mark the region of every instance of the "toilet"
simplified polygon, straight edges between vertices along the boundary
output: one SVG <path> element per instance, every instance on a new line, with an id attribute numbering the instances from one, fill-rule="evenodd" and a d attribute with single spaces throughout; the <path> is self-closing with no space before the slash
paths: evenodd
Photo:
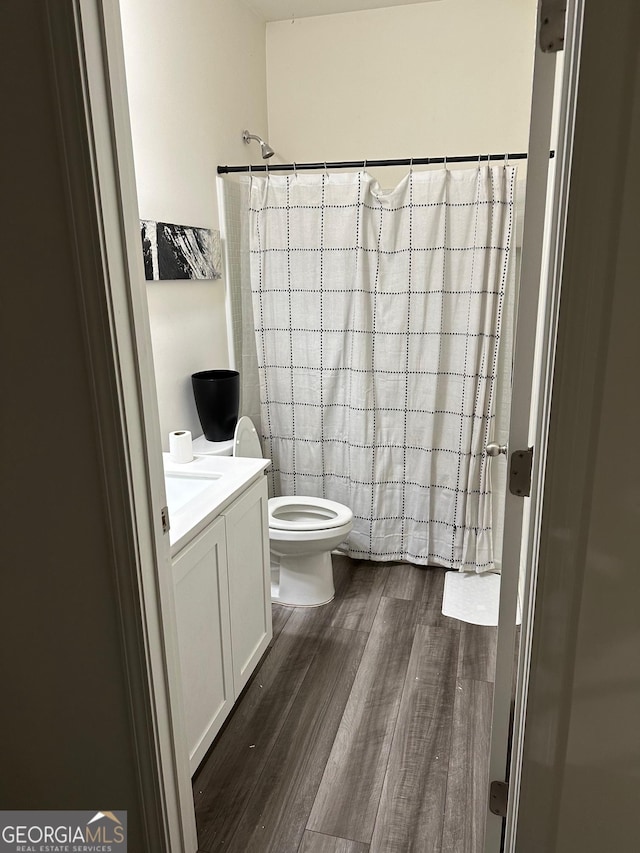
<path id="1" fill-rule="evenodd" d="M 271 498 L 268 502 L 269 534 L 272 566 L 272 600 L 284 605 L 313 607 L 325 604 L 332 600 L 335 594 L 331 558 L 331 552 L 347 537 L 353 526 L 353 514 L 349 508 L 340 503 L 316 497 L 290 496 Z M 232 455 L 240 457 L 262 458 L 260 443 L 253 423 L 246 415 L 238 420 L 233 439 L 223 442 L 209 442 L 202 436 L 193 441 L 193 452 L 197 455 Z"/>

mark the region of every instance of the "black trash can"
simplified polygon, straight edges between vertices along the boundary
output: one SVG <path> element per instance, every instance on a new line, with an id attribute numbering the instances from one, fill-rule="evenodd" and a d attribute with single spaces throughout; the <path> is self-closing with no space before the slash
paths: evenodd
<path id="1" fill-rule="evenodd" d="M 192 374 L 192 384 L 197 411 L 206 440 L 218 442 L 232 439 L 238 418 L 239 404 L 239 372 L 234 370 L 206 370 Z"/>

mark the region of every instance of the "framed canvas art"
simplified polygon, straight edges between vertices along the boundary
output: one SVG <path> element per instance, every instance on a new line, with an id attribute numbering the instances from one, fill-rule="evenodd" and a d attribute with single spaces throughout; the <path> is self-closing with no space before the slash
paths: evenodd
<path id="1" fill-rule="evenodd" d="M 141 234 L 145 275 L 145 280 L 206 280 L 221 278 L 221 259 L 220 234 L 217 230 L 145 220 L 141 220 Z"/>

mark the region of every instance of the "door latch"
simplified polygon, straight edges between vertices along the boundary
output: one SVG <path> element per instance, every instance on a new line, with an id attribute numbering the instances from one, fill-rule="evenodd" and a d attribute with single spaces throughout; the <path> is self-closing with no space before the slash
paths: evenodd
<path id="1" fill-rule="evenodd" d="M 169 514 L 168 507 L 164 506 L 161 510 L 162 529 L 165 534 L 169 531 L 170 527 Z"/>

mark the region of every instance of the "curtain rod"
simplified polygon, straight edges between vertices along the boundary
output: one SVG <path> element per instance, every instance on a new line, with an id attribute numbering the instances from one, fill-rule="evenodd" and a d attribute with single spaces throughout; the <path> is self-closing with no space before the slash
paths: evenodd
<path id="1" fill-rule="evenodd" d="M 333 169 L 341 169 L 346 168 L 359 169 L 369 167 L 428 165 L 451 163 L 466 163 L 496 160 L 520 160 L 527 159 L 527 153 L 503 154 L 462 155 L 445 157 L 390 159 L 377 159 L 354 161 L 345 161 L 310 163 L 283 164 L 248 166 L 217 166 L 217 174 L 260 172 Z M 554 157 L 555 151 L 550 151 L 550 158 Z"/>

